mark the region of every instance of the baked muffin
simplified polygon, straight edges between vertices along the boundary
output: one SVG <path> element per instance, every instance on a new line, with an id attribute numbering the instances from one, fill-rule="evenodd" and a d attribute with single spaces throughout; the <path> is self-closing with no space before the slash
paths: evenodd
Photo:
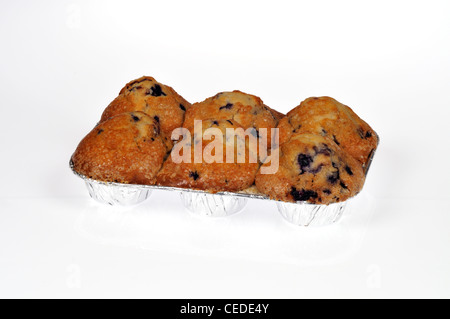
<path id="1" fill-rule="evenodd" d="M 168 152 L 160 133 L 160 124 L 153 118 L 142 112 L 131 112 L 118 115 L 107 120 L 97 126 L 83 139 L 72 157 L 75 171 L 85 176 L 100 181 L 135 184 L 152 185 L 156 183 L 156 175 L 162 166 L 165 157 Z"/>
<path id="2" fill-rule="evenodd" d="M 259 97 L 238 91 L 231 92 L 223 92 L 209 98 L 202 102 L 193 104 L 191 108 L 186 113 L 184 127 L 192 127 L 195 120 L 205 120 L 209 119 L 222 120 L 231 120 L 241 126 L 246 130 L 250 128 L 254 128 L 259 136 L 259 131 L 262 127 L 267 129 L 267 146 L 271 147 L 271 129 L 276 127 L 279 119 L 284 115 L 267 107 Z"/>
<path id="3" fill-rule="evenodd" d="M 286 142 L 280 146 L 280 165 L 278 171 L 274 174 L 262 174 L 258 172 L 255 183 L 258 190 L 272 199 L 293 202 L 307 202 L 317 204 L 327 204 L 344 201 L 360 192 L 364 184 L 365 176 L 359 162 L 345 152 L 330 139 L 321 135 L 296 133 Z"/>
<path id="4" fill-rule="evenodd" d="M 162 133 L 169 147 L 171 147 L 170 137 L 173 130 L 182 126 L 184 119 L 186 110 L 192 105 L 183 98 L 172 88 L 158 82 L 154 78 L 144 76 L 127 84 L 120 92 L 118 97 L 115 98 L 104 111 L 100 122 L 102 122 L 116 115 L 127 112 L 137 111 L 141 111 L 152 117 L 160 123 Z"/>
<path id="5" fill-rule="evenodd" d="M 259 167 L 256 151 L 252 151 L 247 138 L 240 136 L 226 137 L 226 130 L 241 128 L 238 124 L 230 120 L 204 120 L 202 123 L 202 136 L 191 127 L 179 142 L 174 147 L 171 154 L 166 161 L 158 175 L 157 180 L 157 185 L 204 190 L 213 193 L 224 191 L 233 192 L 244 190 L 252 185 Z M 210 140 L 205 139 L 203 136 L 209 128 L 216 128 L 217 134 L 223 139 L 223 143 L 216 137 Z M 227 147 L 233 151 L 232 155 L 227 154 Z M 214 142 L 219 142 L 218 146 L 213 150 Z M 185 160 L 181 161 L 178 156 L 186 156 Z M 202 151 L 201 153 L 195 152 L 196 148 Z M 242 156 L 242 161 L 238 161 L 238 156 Z M 218 160 L 213 161 L 212 155 Z M 238 141 L 241 143 L 242 147 L 239 146 Z M 208 156 L 204 154 L 211 154 L 212 156 Z"/>
<path id="6" fill-rule="evenodd" d="M 377 148 L 378 142 L 378 137 L 369 125 L 361 119 L 347 106 L 329 97 L 313 97 L 305 100 L 298 106 L 289 112 L 279 123 L 280 144 L 288 141 L 293 134 L 300 133 L 313 133 L 328 137 L 337 145 L 361 163 L 365 167 L 373 151 Z"/>

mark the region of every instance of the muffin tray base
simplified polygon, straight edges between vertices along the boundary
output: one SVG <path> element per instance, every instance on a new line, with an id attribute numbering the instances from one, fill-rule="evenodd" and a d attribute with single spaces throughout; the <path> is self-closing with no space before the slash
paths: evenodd
<path id="1" fill-rule="evenodd" d="M 214 217 L 225 217 L 239 212 L 246 206 L 248 199 L 255 199 L 276 202 L 279 211 L 285 220 L 293 224 L 300 226 L 323 226 L 335 223 L 341 218 L 344 213 L 348 201 L 336 203 L 328 205 L 320 205 L 303 202 L 292 203 L 288 202 L 275 201 L 264 195 L 240 192 L 234 193 L 226 192 L 222 192 L 214 194 L 199 190 L 153 185 L 140 185 L 103 182 L 91 179 L 75 171 L 74 166 L 72 161 L 70 161 L 70 167 L 73 173 L 79 177 L 85 182 L 91 197 L 102 204 L 129 206 L 136 205 L 148 199 L 153 190 L 175 191 L 180 193 L 181 200 L 186 209 L 196 215 Z M 373 152 L 365 170 L 366 176 L 374 157 L 375 152 Z"/>

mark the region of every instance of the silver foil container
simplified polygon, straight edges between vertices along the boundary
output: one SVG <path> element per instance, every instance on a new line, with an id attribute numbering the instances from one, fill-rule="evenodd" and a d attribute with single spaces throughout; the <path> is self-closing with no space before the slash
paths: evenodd
<path id="1" fill-rule="evenodd" d="M 240 212 L 245 206 L 247 204 L 248 198 L 238 196 L 219 194 L 215 194 L 192 192 L 181 192 L 180 196 L 183 204 L 191 213 L 201 216 L 218 217 L 225 217 Z"/>
<path id="2" fill-rule="evenodd" d="M 95 200 L 101 203 L 106 204 L 113 205 L 130 206 L 139 204 L 149 198 L 152 192 L 150 188 L 134 187 L 131 185 L 121 185 L 109 183 L 102 183 L 97 181 L 91 180 L 85 180 L 86 185 L 88 189 L 90 196 Z"/>
<path id="3" fill-rule="evenodd" d="M 139 185 L 112 183 L 93 180 L 75 171 L 71 160 L 70 166 L 74 174 L 78 176 L 84 180 L 89 191 L 90 196 L 98 202 L 111 205 L 116 205 L 129 206 L 138 204 L 148 199 L 154 189 L 180 192 L 181 200 L 186 209 L 195 214 L 200 216 L 217 217 L 223 217 L 231 215 L 243 210 L 249 199 L 258 199 L 272 202 L 274 201 L 263 195 L 250 193 L 222 193 L 212 194 L 204 191 L 152 185 Z M 284 202 L 276 202 L 279 211 L 283 218 L 294 225 L 303 226 L 323 226 L 335 223 L 344 215 L 347 202 L 336 203 L 328 205 L 318 205 L 305 202 L 290 203 Z M 364 168 L 366 176 L 374 157 L 375 152 L 373 152 L 367 164 Z"/>
<path id="4" fill-rule="evenodd" d="M 291 203 L 277 202 L 277 206 L 280 213 L 288 222 L 298 226 L 326 226 L 337 222 L 342 216 L 345 210 L 348 201 L 344 202 L 336 203 L 328 205 L 318 205 L 301 202 L 297 203 Z"/>

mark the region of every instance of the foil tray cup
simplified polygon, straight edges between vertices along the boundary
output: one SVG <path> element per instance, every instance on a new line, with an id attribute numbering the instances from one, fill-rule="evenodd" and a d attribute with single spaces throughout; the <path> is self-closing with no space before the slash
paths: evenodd
<path id="1" fill-rule="evenodd" d="M 115 206 L 131 206 L 139 204 L 149 198 L 152 192 L 152 189 L 141 186 L 97 181 L 89 178 L 75 171 L 74 166 L 72 161 L 70 161 L 70 167 L 73 173 L 82 179 L 85 183 L 91 198 L 100 203 Z"/>
<path id="2" fill-rule="evenodd" d="M 122 206 L 131 206 L 136 205 L 141 203 L 150 197 L 152 190 L 147 188 L 142 188 L 125 185 L 121 185 L 114 183 L 104 183 L 92 180 L 85 180 L 86 185 L 88 189 L 90 196 L 95 200 L 103 204 L 107 204 L 113 206 L 117 205 Z"/>
<path id="3" fill-rule="evenodd" d="M 186 209 L 190 211 L 190 212 L 199 216 L 216 217 L 223 217 L 235 214 L 241 211 L 246 206 L 248 199 L 241 196 L 237 196 L 222 194 L 213 194 L 201 192 L 181 192 L 180 195 L 182 202 Z"/>
<path id="4" fill-rule="evenodd" d="M 151 194 L 153 190 L 177 191 L 181 193 L 181 199 L 184 206 L 191 212 L 199 216 L 218 217 L 223 217 L 232 215 L 242 211 L 249 199 L 257 199 L 274 202 L 268 197 L 254 192 L 228 193 L 227 192 L 214 194 L 198 190 L 178 188 L 174 187 L 109 183 L 93 180 L 75 171 L 72 161 L 70 161 L 70 166 L 74 174 L 84 180 L 89 191 L 90 196 L 98 202 L 111 205 L 118 205 L 127 206 L 136 205 L 146 200 Z M 284 202 L 276 202 L 279 211 L 283 218 L 292 224 L 300 226 L 323 226 L 333 224 L 340 220 L 346 208 L 348 200 L 346 202 L 336 203 L 328 205 L 320 205 L 303 202 L 292 203 Z M 366 177 L 374 157 L 376 149 L 374 149 L 369 158 L 368 163 L 363 167 Z"/>
<path id="5" fill-rule="evenodd" d="M 325 226 L 333 224 L 340 220 L 345 210 L 348 201 L 337 203 L 327 205 L 317 205 L 304 202 L 292 203 L 277 202 L 278 210 L 285 220 L 294 225 L 308 227 Z"/>

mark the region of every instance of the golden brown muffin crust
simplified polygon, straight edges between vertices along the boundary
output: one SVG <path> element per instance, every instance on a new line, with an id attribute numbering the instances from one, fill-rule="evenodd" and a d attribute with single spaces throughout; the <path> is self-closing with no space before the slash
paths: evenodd
<path id="1" fill-rule="evenodd" d="M 289 112 L 278 124 L 281 144 L 289 140 L 292 135 L 298 133 L 313 133 L 328 137 L 344 150 L 360 162 L 365 167 L 371 154 L 377 148 L 378 142 L 378 138 L 374 130 L 347 106 L 329 97 L 313 97 L 305 100 L 298 106 Z"/>
<path id="2" fill-rule="evenodd" d="M 186 113 L 186 117 L 183 126 L 188 127 L 193 126 L 195 120 L 206 120 L 210 119 L 223 120 L 230 120 L 237 123 L 245 129 L 254 128 L 258 131 L 262 128 L 267 129 L 268 141 L 268 147 L 271 147 L 271 129 L 276 127 L 279 120 L 282 114 L 266 106 L 260 98 L 256 96 L 248 94 L 236 90 L 232 92 L 225 92 L 219 93 L 214 96 L 207 99 L 202 102 L 193 104 L 191 108 Z"/>
<path id="3" fill-rule="evenodd" d="M 142 112 L 131 112 L 118 115 L 107 120 L 95 127 L 81 142 L 72 157 L 75 171 L 85 176 L 99 181 L 132 184 L 154 185 L 156 181 L 156 175 L 162 166 L 165 157 L 168 151 L 161 136 L 159 123 L 149 116 Z"/>
<path id="4" fill-rule="evenodd" d="M 265 175 L 258 172 L 256 179 L 256 186 L 258 190 L 272 199 L 291 202 L 304 201 L 317 204 L 328 204 L 343 201 L 354 196 L 362 189 L 365 178 L 361 165 L 354 158 L 347 154 L 328 138 L 319 135 L 295 133 L 290 140 L 280 146 L 280 166 L 277 173 Z"/>
<path id="5" fill-rule="evenodd" d="M 186 143 L 191 154 L 192 163 L 174 163 L 172 156 L 169 156 L 164 165 L 157 178 L 157 185 L 205 190 L 214 193 L 222 191 L 236 192 L 246 189 L 252 185 L 259 167 L 259 163 L 250 163 L 249 157 L 248 140 L 245 144 L 246 158 L 245 163 L 237 163 L 237 156 L 238 153 L 236 143 L 234 150 L 234 158 L 233 163 L 226 163 L 226 144 L 223 145 L 223 163 L 207 163 L 203 157 L 202 163 L 194 163 L 194 145 L 198 143 L 201 137 L 194 135 L 194 129 L 190 126 L 191 139 L 178 143 Z M 203 133 L 209 128 L 218 128 L 224 136 L 224 141 L 226 141 L 226 128 L 232 128 L 234 129 L 242 127 L 230 121 L 224 120 L 205 120 L 203 123 Z M 202 140 L 202 150 L 204 151 L 211 141 L 207 140 Z M 172 151 L 174 153 L 178 147 L 174 147 Z M 256 153 L 254 157 L 256 160 Z"/>
<path id="6" fill-rule="evenodd" d="M 159 122 L 167 144 L 171 147 L 170 137 L 173 130 L 182 126 L 184 121 L 185 113 L 192 105 L 179 95 L 173 88 L 158 82 L 152 77 L 145 76 L 130 82 L 120 91 L 119 96 L 114 99 L 105 110 L 101 118 L 101 122 L 121 113 L 136 111 L 141 111 L 154 118 Z"/>

